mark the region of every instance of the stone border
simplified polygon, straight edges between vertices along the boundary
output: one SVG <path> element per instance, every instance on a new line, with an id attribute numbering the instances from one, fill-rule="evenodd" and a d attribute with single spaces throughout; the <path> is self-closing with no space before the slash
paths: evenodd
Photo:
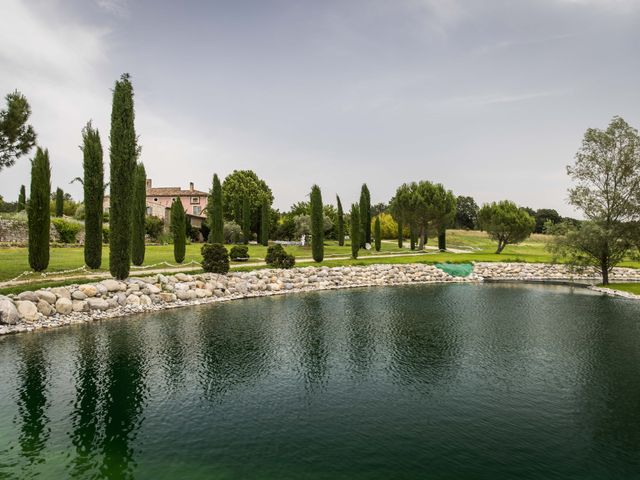
<path id="1" fill-rule="evenodd" d="M 240 299 L 312 291 L 375 286 L 449 283 L 473 283 L 498 281 L 576 284 L 585 288 L 599 279 L 593 270 L 577 274 L 564 265 L 508 263 L 487 263 L 474 263 L 474 271 L 467 277 L 454 277 L 432 265 L 422 264 L 390 264 L 343 267 L 302 267 L 289 270 L 263 269 L 246 272 L 234 272 L 222 275 L 208 273 L 192 275 L 181 273 L 169 276 L 161 274 L 139 278 L 129 278 L 123 281 L 111 279 L 93 283 L 26 291 L 16 295 L 0 296 L 0 335 L 12 333 L 26 332 L 147 312 Z M 618 268 L 612 272 L 611 281 L 640 281 L 640 270 Z M 591 286 L 593 291 L 621 297 L 639 299 L 639 295 Z"/>

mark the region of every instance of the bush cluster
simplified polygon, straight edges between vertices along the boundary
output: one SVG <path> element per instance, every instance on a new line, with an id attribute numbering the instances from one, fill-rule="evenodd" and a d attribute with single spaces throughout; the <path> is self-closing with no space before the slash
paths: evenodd
<path id="1" fill-rule="evenodd" d="M 82 227 L 79 223 L 69 221 L 62 218 L 54 218 L 51 220 L 59 236 L 62 243 L 75 243 L 77 234 L 81 231 Z"/>
<path id="2" fill-rule="evenodd" d="M 245 261 L 249 259 L 248 246 L 244 245 L 234 245 L 230 251 L 230 256 L 231 260 L 236 261 Z"/>
<path id="3" fill-rule="evenodd" d="M 203 269 L 207 272 L 222 274 L 226 274 L 229 270 L 229 255 L 226 248 L 222 244 L 217 243 L 213 244 L 204 244 L 201 249 L 201 253 L 203 258 L 202 265 Z"/>
<path id="4" fill-rule="evenodd" d="M 265 258 L 265 262 L 270 266 L 277 268 L 282 268 L 286 269 L 294 267 L 295 263 L 295 259 L 294 255 L 287 253 L 283 247 L 279 244 L 275 244 L 268 247 L 267 254 Z"/>

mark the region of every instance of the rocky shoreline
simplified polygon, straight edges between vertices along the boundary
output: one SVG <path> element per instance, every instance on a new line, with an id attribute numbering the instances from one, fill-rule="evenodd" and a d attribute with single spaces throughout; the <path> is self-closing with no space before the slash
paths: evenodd
<path id="1" fill-rule="evenodd" d="M 28 291 L 16 295 L 0 296 L 0 335 L 50 328 L 173 308 L 246 298 L 309 291 L 374 286 L 437 283 L 461 283 L 491 281 L 560 281 L 570 283 L 598 283 L 599 277 L 593 269 L 575 273 L 563 265 L 512 263 L 475 263 L 472 273 L 466 277 L 455 277 L 432 265 L 418 264 L 397 264 L 343 267 L 305 267 L 288 270 L 265 269 L 248 272 L 235 272 L 222 275 L 204 273 L 193 275 L 182 273 L 166 276 L 161 274 L 121 281 L 111 279 L 93 283 Z M 625 268 L 615 268 L 610 280 L 619 282 L 640 281 L 640 270 Z M 640 297 L 607 289 L 591 287 L 599 292 L 632 298 Z"/>

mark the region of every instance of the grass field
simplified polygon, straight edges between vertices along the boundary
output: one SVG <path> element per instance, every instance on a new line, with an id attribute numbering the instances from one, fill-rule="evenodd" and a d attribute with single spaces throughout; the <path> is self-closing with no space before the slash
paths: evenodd
<path id="1" fill-rule="evenodd" d="M 612 289 L 619 290 L 631 293 L 636 295 L 640 295 L 640 283 L 611 283 L 605 287 Z"/>
<path id="2" fill-rule="evenodd" d="M 496 246 L 484 232 L 456 230 L 449 230 L 447 236 L 448 248 L 460 251 L 456 253 L 441 253 L 432 248 L 436 239 L 431 239 L 426 245 L 432 249 L 422 256 L 412 255 L 407 242 L 404 249 L 398 249 L 396 241 L 383 241 L 381 252 L 361 250 L 358 260 L 338 257 L 349 257 L 351 252 L 349 243 L 342 247 L 333 241 L 326 241 L 324 265 L 332 266 L 349 265 L 363 265 L 375 263 L 421 263 L 486 261 L 497 262 L 554 262 L 553 256 L 546 250 L 547 237 L 543 235 L 533 235 L 526 241 L 519 245 L 509 246 L 499 255 L 494 253 Z M 29 270 L 27 248 L 0 248 L 0 281 L 9 280 Z M 84 265 L 82 247 L 68 247 L 64 248 L 52 248 L 48 274 L 74 269 Z M 146 249 L 144 266 L 149 266 L 164 262 L 174 264 L 172 245 L 149 245 Z M 311 258 L 311 246 L 285 248 L 295 256 L 299 263 Z M 263 261 L 267 248 L 260 245 L 249 245 L 250 262 Z M 201 244 L 187 245 L 185 263 L 201 260 L 200 252 Z M 107 272 L 109 248 L 105 246 L 103 250 L 103 268 L 97 272 Z M 41 285 L 46 279 L 34 274 L 28 278 Z M 626 262 L 622 265 L 640 268 L 640 262 Z M 132 269 L 132 276 L 138 272 L 142 274 L 144 270 Z M 391 255 L 395 256 L 379 258 L 375 255 Z M 78 278 L 78 273 L 67 276 Z M 244 269 L 241 262 L 237 266 Z"/>

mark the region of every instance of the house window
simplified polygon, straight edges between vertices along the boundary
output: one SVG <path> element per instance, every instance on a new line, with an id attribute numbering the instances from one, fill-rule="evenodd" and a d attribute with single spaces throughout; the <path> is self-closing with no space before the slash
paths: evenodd
<path id="1" fill-rule="evenodd" d="M 199 204 L 200 202 L 200 198 L 198 197 L 191 197 L 191 204 Z"/>
<path id="2" fill-rule="evenodd" d="M 193 210 L 194 215 L 200 215 L 201 211 L 201 207 L 199 206 L 195 206 L 194 205 Z"/>

